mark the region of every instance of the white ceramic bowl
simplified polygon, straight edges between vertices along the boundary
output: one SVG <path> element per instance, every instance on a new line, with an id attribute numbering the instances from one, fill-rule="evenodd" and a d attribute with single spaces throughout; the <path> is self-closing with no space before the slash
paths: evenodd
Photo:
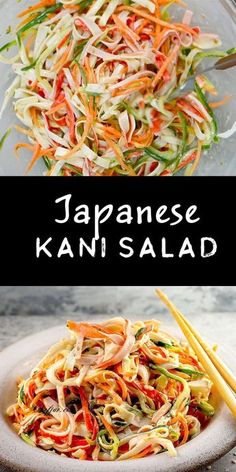
<path id="1" fill-rule="evenodd" d="M 0 429 L 1 433 L 0 448 L 0 463 L 12 471 L 51 472 L 110 472 L 111 466 L 113 472 L 120 472 L 124 470 L 128 472 L 158 472 L 190 472 L 215 461 L 236 445 L 236 422 L 225 405 L 221 401 L 217 413 L 208 426 L 199 436 L 177 449 L 177 458 L 171 458 L 165 453 L 141 459 L 118 462 L 95 462 L 80 461 L 59 456 L 28 445 L 21 440 L 13 430 L 6 417 L 5 412 L 10 403 L 15 401 L 16 395 L 16 379 L 19 375 L 26 376 L 32 368 L 50 346 L 66 335 L 65 327 L 58 326 L 28 337 L 5 349 L 0 355 Z M 226 350 L 221 350 L 221 357 L 235 370 L 235 356 Z M 176 329 L 170 331 L 176 336 Z"/>
<path id="2" fill-rule="evenodd" d="M 200 25 L 205 31 L 218 33 L 222 37 L 223 43 L 223 48 L 226 50 L 236 46 L 236 6 L 233 0 L 186 0 L 186 2 L 194 12 L 194 23 Z M 228 140 L 223 140 L 219 145 L 215 146 L 202 159 L 196 175 L 236 175 L 236 134 Z M 229 129 L 236 120 L 236 91 L 235 84 L 236 70 L 235 68 L 223 73 L 219 72 L 212 72 L 211 77 L 219 91 L 219 98 L 227 94 L 232 96 L 231 100 L 227 105 L 216 111 L 219 123 L 219 127 L 221 132 Z M 27 166 L 31 154 L 25 150 L 21 150 L 19 160 L 14 155 L 14 145 L 19 142 L 26 141 L 26 138 L 21 134 L 13 130 L 5 143 L 0 155 L 0 175 L 23 175 Z M 5 33 L 8 29 L 9 25 L 14 28 L 18 22 L 16 14 L 33 3 L 28 0 L 0 0 L 0 47 L 11 40 L 13 35 Z M 14 78 L 11 66 L 0 64 L 0 102 L 2 102 L 4 92 Z M 0 135 L 0 138 L 17 120 L 10 104 L 2 119 Z M 30 175 L 42 175 L 45 170 L 43 162 L 39 161 L 34 167 Z M 183 14 L 183 9 L 179 9 L 175 7 L 175 19 L 180 19 Z M 8 55 L 15 55 L 11 50 Z M 204 65 L 209 65 L 209 60 L 204 63 Z"/>

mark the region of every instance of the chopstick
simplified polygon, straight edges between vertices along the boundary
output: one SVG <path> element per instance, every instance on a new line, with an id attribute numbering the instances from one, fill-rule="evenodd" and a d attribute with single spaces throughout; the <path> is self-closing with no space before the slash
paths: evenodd
<path id="1" fill-rule="evenodd" d="M 236 399 L 231 389 L 232 388 L 235 392 L 236 382 L 235 377 L 214 352 L 202 339 L 200 335 L 185 318 L 161 290 L 157 289 L 156 293 L 169 309 L 185 336 L 191 346 L 198 357 L 202 365 L 221 396 L 235 417 L 236 417 Z M 227 371 L 224 371 L 225 367 Z M 231 388 L 227 385 L 231 385 Z"/>
<path id="2" fill-rule="evenodd" d="M 173 306 L 176 312 L 179 316 L 185 323 L 191 331 L 197 340 L 206 352 L 209 357 L 226 382 L 232 389 L 235 393 L 236 391 L 236 380 L 233 373 L 219 357 L 215 351 L 211 348 L 207 344 L 201 337 L 197 330 L 190 323 L 187 319 L 178 309 Z M 159 295 L 161 298 L 161 291 L 157 290 L 157 295 L 159 291 Z"/>
<path id="3" fill-rule="evenodd" d="M 226 382 L 231 388 L 235 393 L 236 391 L 236 378 L 235 378 L 233 373 L 219 357 L 215 351 L 203 340 L 197 330 L 193 327 L 182 313 L 177 310 L 178 314 L 192 332 L 195 337 L 207 354 L 211 360 Z"/>

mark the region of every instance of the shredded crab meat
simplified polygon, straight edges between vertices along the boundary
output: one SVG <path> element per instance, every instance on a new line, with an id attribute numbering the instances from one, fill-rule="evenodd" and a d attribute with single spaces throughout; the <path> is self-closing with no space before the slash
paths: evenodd
<path id="1" fill-rule="evenodd" d="M 221 40 L 216 34 L 203 32 L 194 21 L 194 12 L 184 9 L 184 4 L 179 0 L 109 0 L 63 0 L 57 3 L 53 0 L 41 0 L 21 13 L 15 39 L 0 49 L 0 61 L 11 64 L 16 78 L 6 92 L 0 115 L 4 112 L 9 100 L 13 100 L 16 115 L 23 125 L 20 130 L 29 138 L 29 144 L 19 142 L 15 151 L 26 148 L 34 154 L 26 171 L 31 170 L 37 161 L 43 159 L 47 168 L 46 175 L 79 176 L 115 176 L 119 175 L 166 176 L 175 174 L 185 168 L 188 176 L 196 169 L 203 151 L 217 141 L 217 122 L 207 98 L 208 93 L 216 94 L 216 90 L 206 77 L 202 76 L 197 79 L 195 90 L 180 99 L 171 97 L 179 86 L 183 86 L 190 75 L 194 73 L 202 60 L 208 57 L 222 57 L 228 53 L 220 50 Z M 175 21 L 173 3 L 183 7 L 182 19 Z M 12 57 L 4 52 L 12 47 L 17 45 L 18 53 Z M 165 130 L 170 130 L 173 135 L 173 140 L 166 140 Z M 231 132 L 222 134 L 222 138 L 230 136 Z M 198 157 L 199 142 L 202 151 Z M 89 152 L 83 153 L 84 145 Z"/>
<path id="2" fill-rule="evenodd" d="M 161 330 L 159 321 L 154 320 L 131 322 L 119 317 L 98 324 L 68 321 L 67 326 L 70 336 L 52 346 L 26 379 L 20 379 L 17 402 L 8 408 L 7 413 L 19 436 L 29 444 L 79 460 L 121 460 L 134 459 L 160 453 L 166 449 L 171 457 L 176 455 L 176 448 L 190 440 L 204 429 L 214 414 L 212 403 L 212 384 L 195 354 L 186 343 Z"/>

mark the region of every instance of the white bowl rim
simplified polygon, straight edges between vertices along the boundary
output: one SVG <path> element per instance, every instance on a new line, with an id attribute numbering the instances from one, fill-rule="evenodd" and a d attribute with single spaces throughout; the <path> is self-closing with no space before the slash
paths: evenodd
<path id="1" fill-rule="evenodd" d="M 18 367 L 24 361 L 45 350 L 52 344 L 66 335 L 65 326 L 60 325 L 29 336 L 10 346 L 0 353 L 0 428 L 1 432 L 0 451 L 0 463 L 12 471 L 51 472 L 76 472 L 80 470 L 87 472 L 101 472 L 110 472 L 110 462 L 102 462 L 80 461 L 60 456 L 28 445 L 17 436 L 4 416 L 5 404 L 4 392 L 8 387 L 9 372 Z M 226 406 L 222 403 L 216 416 L 202 433 L 191 441 L 177 449 L 177 458 L 170 458 L 166 452 L 155 456 L 149 456 L 142 459 L 121 462 L 116 461 L 111 464 L 114 472 L 119 471 L 125 468 L 127 472 L 143 472 L 145 466 L 147 471 L 176 472 L 188 472 L 196 470 L 211 463 L 224 455 L 236 445 L 236 422 Z M 229 361 L 233 361 L 232 353 L 224 350 Z M 172 329 L 173 335 L 176 330 Z"/>

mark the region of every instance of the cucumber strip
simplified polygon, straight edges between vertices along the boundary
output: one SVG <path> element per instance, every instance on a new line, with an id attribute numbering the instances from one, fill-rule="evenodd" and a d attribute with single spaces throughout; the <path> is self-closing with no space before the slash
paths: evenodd
<path id="1" fill-rule="evenodd" d="M 14 40 L 12 41 L 7 43 L 0 48 L 0 53 L 7 49 L 8 49 L 17 44 L 16 40 Z"/>
<path id="2" fill-rule="evenodd" d="M 202 91 L 200 87 L 197 82 L 196 80 L 195 82 L 195 91 L 199 100 L 206 109 L 212 119 L 212 129 L 214 136 L 214 140 L 217 140 L 218 125 L 216 119 L 215 115 L 207 100 L 205 95 Z"/>

